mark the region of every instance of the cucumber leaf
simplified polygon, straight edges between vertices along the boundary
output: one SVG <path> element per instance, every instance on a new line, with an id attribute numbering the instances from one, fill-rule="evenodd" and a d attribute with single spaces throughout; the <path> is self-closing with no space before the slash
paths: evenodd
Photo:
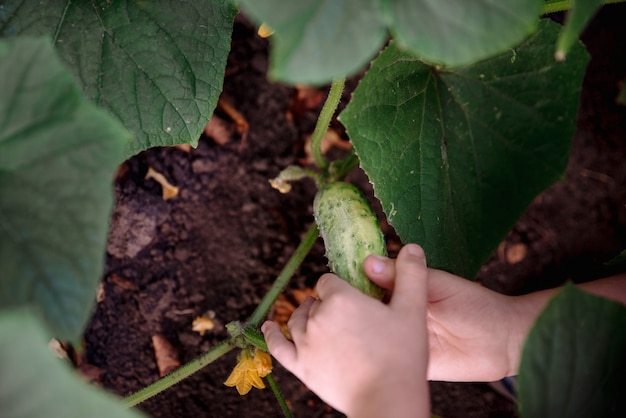
<path id="1" fill-rule="evenodd" d="M 566 63 L 554 62 L 553 47 L 560 26 L 547 20 L 541 22 L 539 31 L 513 50 L 490 59 L 455 70 L 443 70 L 429 66 L 392 44 L 376 60 L 355 91 L 352 99 L 340 117 L 389 220 L 404 242 L 415 242 L 424 246 L 431 266 L 447 270 L 471 279 L 534 197 L 563 175 L 575 123 L 582 78 L 588 58 L 582 46 L 577 44 Z"/>
<path id="2" fill-rule="evenodd" d="M 195 146 L 216 105 L 222 89 L 226 60 L 229 52 L 232 23 L 236 10 L 228 0 L 200 0 L 192 2 L 165 0 L 140 1 L 136 0 L 106 0 L 71 2 L 64 0 L 39 1 L 7 0 L 0 7 L 0 35 L 5 36 L 28 35 L 47 35 L 53 38 L 56 48 L 89 98 L 118 118 L 134 135 L 125 152 L 126 157 L 153 146 L 189 143 Z"/>
<path id="3" fill-rule="evenodd" d="M 290 83 L 322 84 L 337 78 L 354 74 L 365 66 L 391 33 L 402 47 L 416 57 L 447 66 L 458 66 L 471 63 L 497 54 L 515 46 L 536 29 L 542 4 L 542 0 L 480 0 L 476 1 L 454 0 L 427 1 L 423 0 L 340 0 L 332 1 L 304 0 L 289 2 L 278 0 L 239 0 L 243 11 L 260 23 L 265 23 L 276 31 L 270 39 L 272 44 L 270 74 L 273 78 Z"/>
<path id="4" fill-rule="evenodd" d="M 516 45 L 536 30 L 543 0 L 511 0 L 507 1 L 497 0 L 438 0 L 433 2 L 408 0 L 385 0 L 390 14 L 392 31 L 399 44 L 421 58 L 430 62 L 455 67 L 472 63 L 497 54 Z"/>
<path id="5" fill-rule="evenodd" d="M 144 416 L 137 411 L 125 408 L 114 396 L 85 384 L 65 365 L 61 359 L 55 358 L 47 347 L 46 331 L 33 313 L 23 309 L 0 310 L 0 389 L 0 415 L 4 418 L 78 417 L 103 418 L 140 418 Z"/>
<path id="6" fill-rule="evenodd" d="M 518 381 L 518 387 L 521 416 L 534 418 L 571 417 L 626 417 L 626 409 L 623 399 L 626 388 L 626 355 L 626 308 L 621 304 L 584 292 L 569 284 L 554 297 L 540 315 L 529 334 L 523 350 Z"/>
<path id="7" fill-rule="evenodd" d="M 110 211 L 113 203 L 112 182 L 117 165 L 131 136 L 117 121 L 85 99 L 47 39 L 17 38 L 10 41 L 0 41 L 0 233 L 0 266 L 0 306 L 7 307 L 31 304 L 37 306 L 56 338 L 76 341 L 80 336 L 95 302 L 96 287 L 103 267 Z"/>
<path id="8" fill-rule="evenodd" d="M 275 0 L 239 0 L 243 10 L 258 22 L 264 22 L 276 31 L 270 39 L 272 43 L 270 77 L 289 83 L 322 84 L 336 77 L 357 72 L 371 60 L 383 44 L 387 36 L 387 30 L 381 10 L 380 0 L 350 0 L 330 1 L 308 0 L 289 1 Z"/>

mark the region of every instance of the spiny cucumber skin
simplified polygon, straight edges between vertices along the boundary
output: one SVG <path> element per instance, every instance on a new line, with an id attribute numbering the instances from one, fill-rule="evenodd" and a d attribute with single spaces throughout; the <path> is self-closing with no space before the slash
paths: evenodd
<path id="1" fill-rule="evenodd" d="M 331 271 L 364 293 L 381 300 L 386 291 L 369 280 L 363 269 L 364 259 L 369 255 L 387 255 L 385 241 L 377 218 L 366 199 L 358 188 L 350 183 L 337 181 L 327 184 L 318 191 L 314 201 L 314 213 L 315 219 L 326 247 L 326 253 Z"/>

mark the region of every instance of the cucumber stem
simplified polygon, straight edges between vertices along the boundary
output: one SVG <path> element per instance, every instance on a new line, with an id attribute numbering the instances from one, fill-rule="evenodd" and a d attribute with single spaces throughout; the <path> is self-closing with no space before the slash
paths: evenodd
<path id="1" fill-rule="evenodd" d="M 277 400 L 280 405 L 283 412 L 286 418 L 292 418 L 292 415 L 282 393 L 276 383 L 273 377 L 272 372 L 265 376 L 265 377 Z"/>
<path id="2" fill-rule="evenodd" d="M 327 98 L 322 108 L 313 133 L 311 139 L 311 149 L 316 163 L 319 168 L 323 170 L 327 169 L 329 163 L 322 154 L 321 147 L 322 140 L 327 129 L 340 101 L 345 84 L 345 78 L 341 78 L 333 81 L 330 88 Z"/>
<path id="3" fill-rule="evenodd" d="M 573 0 L 551 0 L 553 1 L 547 0 L 543 6 L 541 12 L 542 15 L 552 13 L 564 11 L 568 10 L 572 8 Z M 626 0 L 606 0 L 602 3 L 605 4 L 620 3 L 626 1 Z"/>
<path id="4" fill-rule="evenodd" d="M 253 329 L 257 329 L 264 318 L 277 298 L 283 290 L 312 247 L 319 235 L 318 229 L 316 224 L 313 222 L 308 231 L 279 275 L 274 282 L 271 288 L 265 295 L 247 322 L 247 326 Z"/>
<path id="5" fill-rule="evenodd" d="M 123 399 L 122 402 L 126 407 L 132 407 L 156 395 L 188 377 L 219 358 L 233 349 L 235 345 L 232 339 L 228 338 L 213 347 L 205 353 L 141 390 Z"/>

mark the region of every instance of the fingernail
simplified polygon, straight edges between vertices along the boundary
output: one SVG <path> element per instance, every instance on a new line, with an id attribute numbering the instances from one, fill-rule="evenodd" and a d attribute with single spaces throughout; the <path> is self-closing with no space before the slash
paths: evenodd
<path id="1" fill-rule="evenodd" d="M 371 268 L 374 273 L 382 273 L 385 267 L 385 263 L 386 259 L 383 257 L 377 255 L 373 255 L 371 256 L 372 260 L 370 264 Z"/>
<path id="2" fill-rule="evenodd" d="M 408 244 L 406 247 L 407 252 L 411 255 L 424 259 L 425 259 L 425 255 L 423 249 L 419 246 L 415 244 Z"/>
<path id="3" fill-rule="evenodd" d="M 265 321 L 262 325 L 261 327 L 261 331 L 264 335 L 266 331 L 268 326 L 269 326 L 269 321 Z"/>

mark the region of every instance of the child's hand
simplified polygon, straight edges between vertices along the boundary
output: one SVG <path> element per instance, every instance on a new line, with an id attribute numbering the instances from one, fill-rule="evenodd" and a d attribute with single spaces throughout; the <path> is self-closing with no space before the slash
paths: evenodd
<path id="1" fill-rule="evenodd" d="M 388 305 L 363 294 L 335 275 L 328 274 L 321 277 L 317 286 L 319 299 L 309 298 L 293 313 L 288 325 L 294 343 L 287 340 L 274 322 L 266 322 L 262 328 L 271 354 L 286 368 L 299 378 L 314 392 L 333 407 L 353 417 L 381 416 L 406 417 L 429 416 L 429 400 L 426 373 L 428 358 L 428 344 L 426 326 L 426 299 L 428 276 L 423 250 L 415 245 L 407 245 L 401 251 L 394 266 L 395 282 L 394 294 Z"/>
<path id="2" fill-rule="evenodd" d="M 428 380 L 461 381 L 494 381 L 516 373 L 525 329 L 521 329 L 525 324 L 527 315 L 520 313 L 519 301 L 515 298 L 499 294 L 470 281 L 440 270 L 429 269 L 427 317 L 430 351 L 428 374 Z M 394 286 L 397 264 L 390 258 L 370 256 L 365 260 L 364 269 L 369 278 L 382 287 L 398 292 Z M 408 334 L 414 331 L 407 329 Z"/>

